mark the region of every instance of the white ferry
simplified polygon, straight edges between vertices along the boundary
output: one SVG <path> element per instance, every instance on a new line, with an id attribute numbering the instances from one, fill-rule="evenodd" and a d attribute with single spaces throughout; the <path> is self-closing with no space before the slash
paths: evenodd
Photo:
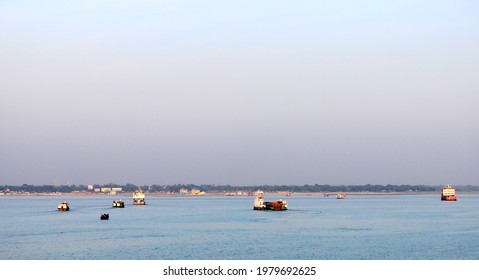
<path id="1" fill-rule="evenodd" d="M 133 205 L 145 205 L 145 194 L 139 187 L 138 191 L 137 189 L 133 195 Z"/>

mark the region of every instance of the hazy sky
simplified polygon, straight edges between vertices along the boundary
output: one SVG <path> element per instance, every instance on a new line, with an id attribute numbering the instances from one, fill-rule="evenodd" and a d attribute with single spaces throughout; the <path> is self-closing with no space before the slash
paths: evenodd
<path id="1" fill-rule="evenodd" d="M 167 1 L 40 1 L 0 0 L 0 184 L 106 183 L 165 184 L 179 183 L 249 185 L 274 184 L 479 184 L 479 3 L 473 0 L 427 1 L 301 1 L 196 1 L 171 0 Z"/>

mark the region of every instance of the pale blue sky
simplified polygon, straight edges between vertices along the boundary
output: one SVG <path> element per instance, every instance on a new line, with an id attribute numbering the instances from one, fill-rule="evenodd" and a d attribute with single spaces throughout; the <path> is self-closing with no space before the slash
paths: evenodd
<path id="1" fill-rule="evenodd" d="M 0 184 L 105 183 L 168 184 L 180 183 L 248 185 L 274 184 L 479 184 L 479 110 L 479 6 L 476 1 L 137 1 L 0 1 Z"/>

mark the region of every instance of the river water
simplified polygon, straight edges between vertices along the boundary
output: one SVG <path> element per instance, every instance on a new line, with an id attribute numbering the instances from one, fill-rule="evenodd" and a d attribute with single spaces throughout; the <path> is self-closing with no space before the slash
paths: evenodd
<path id="1" fill-rule="evenodd" d="M 91 196 L 87 197 L 33 196 L 0 196 L 0 259 L 32 260 L 75 259 L 111 260 L 121 259 L 132 260 L 142 259 L 161 260 L 256 260 L 292 259 L 297 260 L 394 260 L 479 259 L 479 194 L 458 194 L 458 202 L 441 202 L 438 194 L 418 195 L 350 195 L 341 201 L 333 197 L 295 195 L 288 197 L 289 211 L 276 212 L 252 210 L 254 197 L 205 196 L 201 197 L 175 197 L 147 196 L 145 206 L 132 206 L 131 196 Z M 56 210 L 57 204 L 64 200 L 70 202 L 71 212 L 60 212 Z M 111 208 L 112 199 L 124 199 L 126 205 L 123 209 Z M 100 215 L 103 211 L 110 214 L 110 220 L 99 220 Z M 265 201 L 274 200 L 280 197 L 267 194 Z"/>

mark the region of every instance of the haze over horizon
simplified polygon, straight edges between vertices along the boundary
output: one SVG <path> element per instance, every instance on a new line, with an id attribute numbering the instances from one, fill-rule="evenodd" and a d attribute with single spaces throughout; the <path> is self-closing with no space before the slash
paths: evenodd
<path id="1" fill-rule="evenodd" d="M 280 1 L 87 1 L 6 1 L 0 3 L 0 185 L 72 183 L 77 184 L 228 184 L 232 185 L 319 184 L 342 185 L 380 184 L 441 185 L 479 185 L 479 109 L 479 81 L 477 68 L 479 64 L 479 4 L 474 1 Z"/>

